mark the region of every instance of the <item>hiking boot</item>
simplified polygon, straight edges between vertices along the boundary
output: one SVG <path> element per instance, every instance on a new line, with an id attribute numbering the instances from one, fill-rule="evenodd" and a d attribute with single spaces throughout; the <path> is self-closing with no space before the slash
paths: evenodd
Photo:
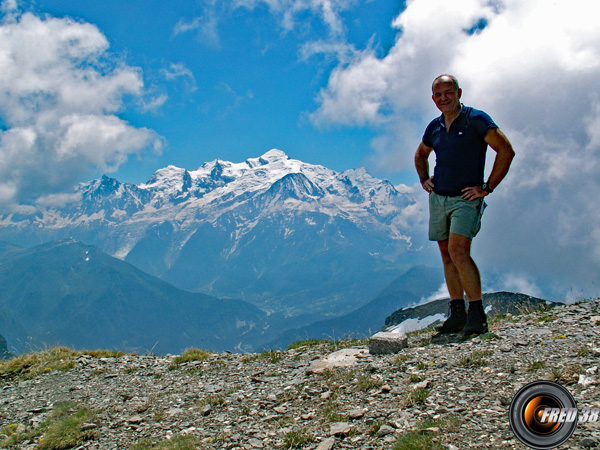
<path id="1" fill-rule="evenodd" d="M 441 325 L 436 328 L 440 334 L 449 333 L 457 333 L 461 331 L 464 327 L 467 321 L 467 313 L 465 307 L 464 300 L 454 300 L 449 303 L 449 316 L 447 320 Z"/>
<path id="2" fill-rule="evenodd" d="M 473 335 L 479 335 L 487 333 L 488 331 L 487 317 L 480 302 L 477 302 L 480 304 L 476 305 L 470 304 L 468 310 L 466 323 L 464 327 L 460 332 L 459 337 L 464 339 L 469 337 Z"/>

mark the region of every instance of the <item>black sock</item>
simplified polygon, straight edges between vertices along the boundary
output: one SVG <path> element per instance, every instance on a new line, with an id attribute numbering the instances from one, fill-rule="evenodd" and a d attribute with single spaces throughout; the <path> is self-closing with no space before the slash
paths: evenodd
<path id="1" fill-rule="evenodd" d="M 456 305 L 460 305 L 461 303 L 464 307 L 464 299 L 453 299 L 455 300 L 451 300 L 451 304 Z"/>

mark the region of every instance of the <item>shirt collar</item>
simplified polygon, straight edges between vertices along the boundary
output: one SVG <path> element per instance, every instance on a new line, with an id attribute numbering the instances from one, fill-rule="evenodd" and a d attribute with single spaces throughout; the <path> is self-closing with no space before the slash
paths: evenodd
<path id="1" fill-rule="evenodd" d="M 461 104 L 461 109 L 458 116 L 457 117 L 454 121 L 455 121 L 460 117 L 466 113 L 466 108 L 462 102 Z M 441 126 L 445 127 L 445 119 L 443 114 L 441 114 L 439 118 L 440 124 Z"/>

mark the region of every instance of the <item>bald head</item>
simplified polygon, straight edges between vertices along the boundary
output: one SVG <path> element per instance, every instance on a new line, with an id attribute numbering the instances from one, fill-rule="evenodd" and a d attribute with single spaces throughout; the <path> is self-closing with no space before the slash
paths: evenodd
<path id="1" fill-rule="evenodd" d="M 433 81 L 432 86 L 432 93 L 434 89 L 436 84 L 441 83 L 452 83 L 453 87 L 457 90 L 461 89 L 460 88 L 459 83 L 456 77 L 452 75 L 446 74 L 444 74 L 439 76 Z"/>
<path id="2" fill-rule="evenodd" d="M 462 89 L 460 89 L 457 79 L 451 75 L 441 75 L 435 79 L 432 85 L 432 98 L 436 106 L 442 113 L 448 117 L 448 120 L 452 120 L 461 109 L 461 104 L 460 100 L 462 95 Z"/>

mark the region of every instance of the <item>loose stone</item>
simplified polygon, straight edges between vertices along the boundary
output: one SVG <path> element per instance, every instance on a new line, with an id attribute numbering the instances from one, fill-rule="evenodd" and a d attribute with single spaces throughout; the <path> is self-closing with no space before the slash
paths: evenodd
<path id="1" fill-rule="evenodd" d="M 339 350 L 332 352 L 330 343 L 308 344 L 296 349 L 260 354 L 213 354 L 199 361 L 176 363 L 175 356 L 134 356 L 99 358 L 88 354 L 75 357 L 73 367 L 65 371 L 49 370 L 30 378 L 17 373 L 0 375 L 0 442 L 14 434 L 38 433 L 36 438 L 19 447 L 30 450 L 37 446 L 46 428 L 42 426 L 59 404 L 66 402 L 87 407 L 93 414 L 80 426 L 86 437 L 74 447 L 79 450 L 126 449 L 141 444 L 152 447 L 181 436 L 197 439 L 199 449 L 278 449 L 295 446 L 309 450 L 355 449 L 366 450 L 388 450 L 408 432 L 415 432 L 449 450 L 523 450 L 524 446 L 515 437 L 507 421 L 509 406 L 518 389 L 538 379 L 555 380 L 569 390 L 580 407 L 600 408 L 599 370 L 600 344 L 600 319 L 591 322 L 590 317 L 600 317 L 600 300 L 546 310 L 540 322 L 535 315 L 514 316 L 490 325 L 490 335 L 462 342 L 436 339 L 434 330 L 409 335 L 407 346 L 394 353 L 370 354 L 367 341 L 335 344 Z M 581 424 L 563 448 L 579 450 L 600 445 L 600 422 Z"/>

